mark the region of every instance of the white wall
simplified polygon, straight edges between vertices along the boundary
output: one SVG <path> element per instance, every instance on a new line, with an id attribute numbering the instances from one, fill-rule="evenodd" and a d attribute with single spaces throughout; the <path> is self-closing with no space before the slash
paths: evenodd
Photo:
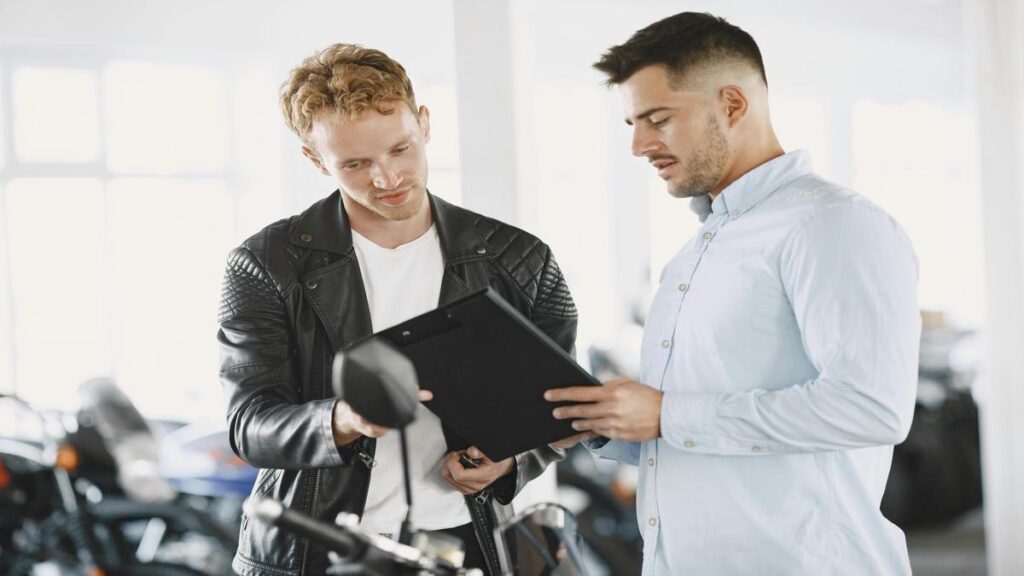
<path id="1" fill-rule="evenodd" d="M 983 188 L 987 299 L 989 310 L 987 332 L 988 353 L 984 381 L 984 402 L 981 406 L 987 541 L 990 573 L 996 576 L 1024 575 L 1024 549 L 1020 545 L 1024 527 L 1024 455 L 1024 422 L 1020 416 L 1024 411 L 1024 361 L 1020 352 L 1024 339 L 1024 308 L 1021 297 L 1024 286 L 1024 216 L 1021 194 L 1024 189 L 1024 125 L 1024 49 L 1020 32 L 1024 27 L 1024 3 L 1020 0 L 983 0 L 964 7 L 972 41 L 971 50 L 976 68 L 974 73 L 980 138 L 979 155 Z"/>

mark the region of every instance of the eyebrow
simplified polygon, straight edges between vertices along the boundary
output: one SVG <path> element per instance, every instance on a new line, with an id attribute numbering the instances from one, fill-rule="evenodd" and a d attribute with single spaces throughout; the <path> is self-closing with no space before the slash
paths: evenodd
<path id="1" fill-rule="evenodd" d="M 654 114 L 661 111 L 670 110 L 669 107 L 662 106 L 649 109 L 637 115 L 636 118 L 637 121 L 645 119 Z M 634 121 L 627 118 L 625 120 L 626 124 L 632 126 L 634 123 Z"/>
<path id="2" fill-rule="evenodd" d="M 337 161 L 336 165 L 340 167 L 352 162 L 363 161 L 368 158 L 356 157 L 354 158 L 342 159 Z M 404 138 L 399 142 L 391 146 L 388 150 L 392 151 L 403 146 L 411 143 L 412 138 Z"/>

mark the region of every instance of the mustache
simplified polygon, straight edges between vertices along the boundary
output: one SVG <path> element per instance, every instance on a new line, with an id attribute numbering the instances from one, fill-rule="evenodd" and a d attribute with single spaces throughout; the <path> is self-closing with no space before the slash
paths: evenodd
<path id="1" fill-rule="evenodd" d="M 375 197 L 389 196 L 401 193 L 407 191 L 411 191 L 421 187 L 419 183 L 414 182 L 405 183 L 402 187 L 395 189 L 381 189 L 373 186 L 370 192 L 374 198 Z"/>
<path id="2" fill-rule="evenodd" d="M 678 161 L 678 159 L 671 155 L 661 154 L 655 155 L 647 156 L 649 163 L 652 163 L 661 160 L 665 160 Z"/>

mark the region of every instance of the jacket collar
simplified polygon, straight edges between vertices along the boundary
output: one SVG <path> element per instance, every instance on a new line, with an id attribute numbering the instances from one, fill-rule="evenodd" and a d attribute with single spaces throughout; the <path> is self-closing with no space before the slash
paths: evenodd
<path id="1" fill-rule="evenodd" d="M 300 247 L 346 255 L 352 251 L 352 232 L 343 204 L 340 191 L 336 191 L 329 196 L 315 203 L 299 216 L 298 223 L 292 230 L 288 238 L 291 243 Z M 451 204 L 427 192 L 446 265 L 487 257 L 486 240 L 479 235 L 476 225 L 480 216 Z"/>

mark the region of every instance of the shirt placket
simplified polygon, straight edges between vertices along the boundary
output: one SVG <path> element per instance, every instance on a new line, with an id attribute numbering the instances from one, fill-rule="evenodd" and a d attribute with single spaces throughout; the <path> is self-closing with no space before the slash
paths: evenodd
<path id="1" fill-rule="evenodd" d="M 653 318 L 648 318 L 648 327 L 659 337 L 648 339 L 651 349 L 647 350 L 647 379 L 644 383 L 664 391 L 664 380 L 674 344 L 676 327 L 687 294 L 691 288 L 695 274 L 705 254 L 721 227 L 727 220 L 726 215 L 712 214 L 699 231 L 699 237 L 686 254 L 668 270 L 656 296 L 656 303 L 651 309 Z M 644 565 L 643 570 L 644 574 L 654 574 L 654 561 L 661 524 L 657 477 L 657 466 L 661 441 L 657 439 L 644 443 L 639 465 L 648 467 L 644 476 L 645 510 L 648 516 L 643 519 Z"/>

